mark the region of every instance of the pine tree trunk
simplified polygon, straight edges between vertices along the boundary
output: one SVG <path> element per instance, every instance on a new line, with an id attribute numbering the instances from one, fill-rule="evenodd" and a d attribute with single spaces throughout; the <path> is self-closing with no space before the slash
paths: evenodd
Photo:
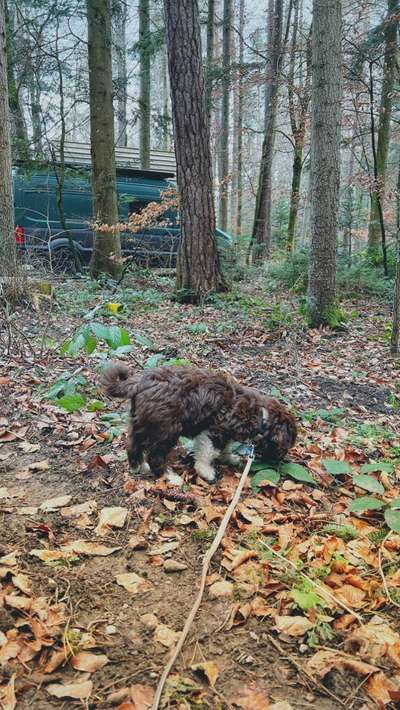
<path id="1" fill-rule="evenodd" d="M 177 171 L 177 180 L 180 197 L 181 241 L 178 255 L 177 272 L 177 288 L 183 299 L 199 302 L 206 294 L 226 288 L 220 269 L 215 236 L 215 218 L 208 122 L 206 109 L 201 47 L 198 0 L 164 0 L 166 23 L 168 57 Z"/>
<path id="2" fill-rule="evenodd" d="M 29 160 L 31 157 L 27 128 L 15 74 L 14 59 L 14 7 L 12 2 L 9 7 L 5 1 L 5 16 L 6 38 L 7 60 L 8 93 L 11 118 L 11 137 L 13 158 L 21 160 Z"/>
<path id="3" fill-rule="evenodd" d="M 213 83 L 212 79 L 214 55 L 215 29 L 215 0 L 208 0 L 207 23 L 207 33 L 206 56 L 206 110 L 207 110 L 209 125 L 211 121 L 212 101 Z"/>
<path id="4" fill-rule="evenodd" d="M 312 77 L 311 171 L 310 175 L 311 213 L 311 256 L 308 298 L 310 324 L 314 327 L 331 323 L 336 300 L 336 248 L 340 170 L 341 102 L 341 70 L 342 64 L 341 41 L 341 0 L 313 0 Z"/>
<path id="5" fill-rule="evenodd" d="M 271 241 L 271 205 L 273 152 L 275 137 L 275 130 L 279 85 L 279 67 L 282 45 L 283 0 L 269 0 L 267 41 L 268 45 L 267 52 L 268 59 L 267 64 L 267 78 L 265 108 L 265 131 L 263 143 L 254 219 L 251 242 L 251 247 L 253 251 L 253 261 L 259 262 L 270 255 Z"/>
<path id="6" fill-rule="evenodd" d="M 113 0 L 112 8 L 112 12 L 114 23 L 114 41 L 116 65 L 117 95 L 117 136 L 116 145 L 122 147 L 127 147 L 127 75 L 126 52 L 126 34 L 127 12 L 127 5 L 126 0 Z"/>
<path id="7" fill-rule="evenodd" d="M 90 101 L 90 122 L 92 169 L 93 218 L 100 224 L 115 225 L 118 221 L 115 161 L 111 41 L 111 15 L 110 0 L 87 0 L 89 81 Z M 94 246 L 90 266 L 91 276 L 96 279 L 102 272 L 116 278 L 121 269 L 121 251 L 119 233 L 112 231 L 103 232 L 97 231 L 94 236 Z"/>
<path id="8" fill-rule="evenodd" d="M 220 176 L 219 199 L 219 223 L 220 227 L 223 231 L 227 231 L 228 219 L 229 174 L 229 129 L 230 87 L 231 42 L 232 32 L 232 0 L 224 0 L 223 13 L 223 28 L 222 87 L 221 126 L 220 149 Z"/>
<path id="9" fill-rule="evenodd" d="M 139 0 L 139 31 L 140 53 L 140 87 L 139 106 L 140 128 L 140 136 L 139 140 L 140 148 L 140 161 L 142 170 L 150 167 L 150 119 L 151 115 L 150 98 L 150 75 L 151 67 L 149 43 L 150 39 L 150 5 L 149 0 Z"/>
<path id="10" fill-rule="evenodd" d="M 368 246 L 370 251 L 376 254 L 380 247 L 382 236 L 381 223 L 385 192 L 385 180 L 390 137 L 391 120 L 393 103 L 393 95 L 396 72 L 397 61 L 396 57 L 397 51 L 398 18 L 389 19 L 400 10 L 399 0 L 388 0 L 388 11 L 385 32 L 385 45 L 384 68 L 381 98 L 376 156 L 375 184 L 371 196 L 370 215 L 368 233 Z"/>
<path id="11" fill-rule="evenodd" d="M 290 254 L 294 251 L 295 237 L 295 232 L 300 199 L 300 191 L 303 162 L 303 146 L 301 141 L 295 145 L 293 157 L 292 178 L 290 201 L 289 216 L 287 239 L 287 250 Z"/>
<path id="12" fill-rule="evenodd" d="M 12 176 L 11 149 L 10 120 L 8 94 L 7 62 L 6 51 L 5 6 L 4 0 L 0 0 L 0 276 L 7 277 L 15 277 L 17 273 L 17 264 L 16 247 L 14 237 L 13 199 Z"/>
<path id="13" fill-rule="evenodd" d="M 244 78 L 242 69 L 244 57 L 244 37 L 245 15 L 245 0 L 240 0 L 239 11 L 239 57 L 238 98 L 237 121 L 237 187 L 236 210 L 236 234 L 240 236 L 242 228 L 242 210 L 243 188 L 243 119 L 244 97 Z"/>
<path id="14" fill-rule="evenodd" d="M 399 165 L 397 184 L 396 207 L 396 225 L 397 229 L 396 240 L 396 269 L 394 293 L 393 304 L 393 319 L 391 339 L 391 352 L 397 355 L 400 351 L 400 167 Z"/>

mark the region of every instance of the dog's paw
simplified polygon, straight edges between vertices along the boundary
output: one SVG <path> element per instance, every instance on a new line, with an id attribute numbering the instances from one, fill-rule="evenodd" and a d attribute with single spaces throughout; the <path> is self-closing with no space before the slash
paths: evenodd
<path id="1" fill-rule="evenodd" d="M 141 475 L 145 476 L 150 474 L 151 472 L 151 470 L 149 464 L 145 461 L 143 461 L 140 465 L 139 471 Z"/>
<path id="2" fill-rule="evenodd" d="M 233 466 L 238 466 L 241 462 L 241 457 L 238 455 L 231 452 L 230 452 L 223 454 L 221 457 L 221 461 L 226 464 L 232 465 Z"/>
<path id="3" fill-rule="evenodd" d="M 166 481 L 172 485 L 178 486 L 182 486 L 184 482 L 181 476 L 170 469 L 167 469 L 167 470 L 164 477 Z"/>
<path id="4" fill-rule="evenodd" d="M 202 462 L 196 462 L 195 469 L 198 475 L 202 478 L 210 483 L 215 482 L 216 478 L 216 473 L 213 467 L 209 465 Z"/>

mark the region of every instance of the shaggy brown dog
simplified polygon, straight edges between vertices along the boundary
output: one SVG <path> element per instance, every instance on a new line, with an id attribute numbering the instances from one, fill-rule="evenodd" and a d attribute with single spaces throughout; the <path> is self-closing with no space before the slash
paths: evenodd
<path id="1" fill-rule="evenodd" d="M 283 405 L 256 389 L 242 386 L 226 374 L 188 367 L 164 367 L 146 370 L 131 375 L 126 365 L 116 364 L 110 366 L 104 373 L 102 382 L 106 392 L 111 397 L 131 399 L 131 418 L 127 444 L 128 459 L 132 467 L 140 466 L 143 472 L 148 466 L 155 476 L 162 475 L 167 455 L 177 443 L 180 435 L 194 439 L 195 469 L 200 476 L 209 481 L 215 481 L 215 471 L 211 463 L 225 453 L 232 441 L 253 443 L 257 454 L 263 459 L 274 461 L 281 460 L 296 441 L 296 420 Z"/>

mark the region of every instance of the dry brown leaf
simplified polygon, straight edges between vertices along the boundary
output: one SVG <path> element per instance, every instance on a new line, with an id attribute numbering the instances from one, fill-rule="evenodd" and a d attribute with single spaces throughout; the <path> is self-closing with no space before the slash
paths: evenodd
<path id="1" fill-rule="evenodd" d="M 16 674 L 13 674 L 9 680 L 6 686 L 0 686 L 0 701 L 2 710 L 13 710 L 16 706 L 15 683 Z"/>
<path id="2" fill-rule="evenodd" d="M 304 635 L 313 625 L 306 617 L 300 616 L 275 616 L 275 624 L 277 629 L 280 633 L 284 633 L 291 636 L 299 637 Z"/>
<path id="3" fill-rule="evenodd" d="M 92 681 L 86 681 L 82 682 L 79 682 L 67 684 L 49 684 L 46 689 L 49 694 L 59 698 L 71 698 L 84 700 L 90 697 L 93 687 Z"/>
<path id="4" fill-rule="evenodd" d="M 62 549 L 63 551 L 72 552 L 78 555 L 97 556 L 107 556 L 121 549 L 121 547 L 107 547 L 101 544 L 89 542 L 85 540 L 77 540 L 63 546 Z"/>
<path id="5" fill-rule="evenodd" d="M 293 707 L 288 702 L 284 700 L 285 701 L 279 701 L 275 703 L 269 707 L 269 710 L 293 710 Z"/>
<path id="6" fill-rule="evenodd" d="M 173 559 L 166 559 L 164 562 L 164 570 L 167 572 L 178 572 L 183 571 L 188 569 L 188 566 L 185 564 Z"/>
<path id="7" fill-rule="evenodd" d="M 159 623 L 158 619 L 156 615 L 152 613 L 146 613 L 140 617 L 140 621 L 143 623 L 145 627 L 151 630 L 153 630 L 157 627 Z"/>
<path id="8" fill-rule="evenodd" d="M 233 571 L 241 565 L 250 559 L 254 558 L 258 558 L 258 552 L 250 550 L 246 550 L 241 552 L 234 557 L 231 564 L 231 571 Z"/>
<path id="9" fill-rule="evenodd" d="M 71 658 L 71 663 L 72 667 L 76 670 L 84 671 L 89 673 L 93 673 L 103 667 L 108 663 L 108 659 L 106 655 L 99 655 L 84 651 L 80 651 Z"/>
<path id="10" fill-rule="evenodd" d="M 391 702 L 400 700 L 400 685 L 396 684 L 391 680 L 382 672 L 379 672 L 374 674 L 369 678 L 364 686 L 368 693 L 376 702 L 379 707 L 383 707 Z"/>
<path id="11" fill-rule="evenodd" d="M 65 662 L 66 658 L 65 649 L 55 650 L 51 653 L 51 655 L 49 659 L 44 667 L 44 673 L 51 673 L 55 671 L 59 666 Z"/>
<path id="12" fill-rule="evenodd" d="M 193 664 L 190 668 L 195 672 L 199 672 L 204 675 L 207 679 L 210 686 L 214 687 L 219 674 L 219 668 L 214 662 L 210 661 Z"/>
<path id="13" fill-rule="evenodd" d="M 287 548 L 294 539 L 295 538 L 294 531 L 294 527 L 293 523 L 286 523 L 286 524 L 279 526 L 278 533 L 279 539 L 279 543 L 281 548 Z"/>
<path id="14" fill-rule="evenodd" d="M 30 611 L 32 604 L 32 599 L 21 595 L 13 594 L 11 595 L 5 595 L 4 598 L 5 603 L 7 606 L 20 611 Z"/>
<path id="15" fill-rule="evenodd" d="M 319 678 L 323 678 L 334 668 L 338 670 L 348 670 L 362 676 L 377 672 L 379 670 L 376 666 L 368 664 L 357 659 L 350 655 L 333 650 L 322 650 L 317 652 L 307 661 L 306 666 L 307 670 L 313 675 Z"/>
<path id="16" fill-rule="evenodd" d="M 151 583 L 149 581 L 133 572 L 134 573 L 124 573 L 116 575 L 116 580 L 119 585 L 124 587 L 127 591 L 133 594 L 144 592 L 148 590 L 152 587 Z"/>
<path id="17" fill-rule="evenodd" d="M 369 662 L 376 663 L 385 656 L 389 657 L 393 664 L 400 668 L 400 636 L 385 622 L 380 617 L 374 616 L 368 623 L 362 627 L 355 629 L 347 638 L 345 642 L 345 650 L 353 654 L 357 653 L 363 659 Z"/>
<path id="18" fill-rule="evenodd" d="M 175 646 L 180 636 L 180 634 L 164 624 L 159 624 L 156 628 L 154 634 L 154 640 L 168 648 Z"/>
<path id="19" fill-rule="evenodd" d="M 117 507 L 109 507 L 103 508 L 100 512 L 98 525 L 95 529 L 95 533 L 99 536 L 103 536 L 107 535 L 111 528 L 122 528 L 125 524 L 129 510 L 126 508 L 115 506 Z"/>
<path id="20" fill-rule="evenodd" d="M 131 686 L 129 690 L 131 698 L 134 704 L 134 710 L 150 710 L 152 706 L 153 701 L 155 692 L 153 688 L 140 684 L 136 684 Z"/>
<path id="21" fill-rule="evenodd" d="M 42 548 L 44 549 L 35 549 L 31 550 L 29 554 L 38 558 L 47 564 L 58 560 L 67 559 L 71 557 L 71 552 L 60 550 L 49 550 Z"/>
<path id="22" fill-rule="evenodd" d="M 94 500 L 90 500 L 83 503 L 68 507 L 62 508 L 60 512 L 63 517 L 78 517 L 83 514 L 91 514 L 97 510 L 97 502 Z"/>
<path id="23" fill-rule="evenodd" d="M 72 495 L 63 495 L 65 496 L 60 496 L 49 499 L 45 501 L 40 505 L 40 509 L 44 512 L 51 512 L 64 507 L 68 505 L 72 498 Z"/>
<path id="24" fill-rule="evenodd" d="M 239 690 L 235 696 L 231 701 L 232 704 L 244 710 L 269 710 L 270 706 L 265 691 L 259 688 L 254 684 L 248 684 Z"/>
<path id="25" fill-rule="evenodd" d="M 49 468 L 49 461 L 47 460 L 43 460 L 38 462 L 33 462 L 29 464 L 28 463 L 28 468 L 32 471 L 41 471 L 48 470 Z"/>
<path id="26" fill-rule="evenodd" d="M 24 593 L 28 595 L 32 593 L 32 585 L 31 581 L 29 577 L 23 574 L 19 574 L 17 575 L 13 575 L 12 578 L 13 585 L 18 589 Z"/>
<path id="27" fill-rule="evenodd" d="M 344 584 L 343 586 L 335 590 L 335 597 L 336 597 L 350 608 L 359 608 L 365 605 L 366 592 L 350 584 Z"/>
<path id="28" fill-rule="evenodd" d="M 129 538 L 128 545 L 128 547 L 132 549 L 143 550 L 147 548 L 148 547 L 148 543 L 145 537 L 140 535 L 134 535 Z"/>
<path id="29" fill-rule="evenodd" d="M 210 598 L 215 599 L 223 597 L 230 597 L 233 595 L 233 591 L 234 587 L 233 583 L 226 581 L 219 581 L 214 583 L 209 587 L 208 592 Z"/>
<path id="30" fill-rule="evenodd" d="M 17 551 L 13 551 L 1 557 L 0 558 L 0 566 L 5 566 L 3 567 L 11 568 L 17 565 L 17 559 L 16 557 L 18 553 Z"/>
<path id="31" fill-rule="evenodd" d="M 0 664 L 6 663 L 11 659 L 16 658 L 21 651 L 22 645 L 19 641 L 14 639 L 9 639 L 5 644 L 0 647 Z"/>
<path id="32" fill-rule="evenodd" d="M 162 555 L 174 550 L 178 549 L 180 545 L 180 543 L 176 541 L 172 541 L 174 542 L 168 542 L 163 544 L 158 547 L 151 549 L 147 554 L 150 556 L 155 556 Z"/>

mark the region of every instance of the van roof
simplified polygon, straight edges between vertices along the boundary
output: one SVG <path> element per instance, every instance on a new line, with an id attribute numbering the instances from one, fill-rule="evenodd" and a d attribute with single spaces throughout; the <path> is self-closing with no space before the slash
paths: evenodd
<path id="1" fill-rule="evenodd" d="M 164 181 L 175 177 L 175 173 L 171 172 L 151 170 L 143 170 L 139 168 L 117 166 L 116 171 L 117 176 L 129 178 L 141 178 Z M 61 166 L 61 163 L 57 162 L 33 161 L 14 160 L 14 167 L 25 168 L 29 170 L 36 170 L 40 171 L 45 170 L 54 169 L 54 166 Z M 91 173 L 91 166 L 83 163 L 73 162 L 64 162 L 64 168 L 74 169 Z"/>

